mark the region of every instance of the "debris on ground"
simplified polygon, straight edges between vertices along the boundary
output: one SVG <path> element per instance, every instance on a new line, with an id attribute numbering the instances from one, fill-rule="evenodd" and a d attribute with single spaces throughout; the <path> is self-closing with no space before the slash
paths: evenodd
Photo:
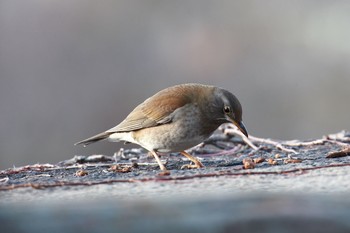
<path id="1" fill-rule="evenodd" d="M 153 158 L 149 156 L 147 151 L 141 148 L 123 149 L 111 156 L 103 155 L 78 155 L 54 165 L 50 164 L 38 164 L 6 169 L 0 172 L 0 190 L 9 190 L 23 187 L 46 188 L 61 186 L 70 186 L 104 184 L 122 182 L 134 182 L 184 180 L 199 178 L 225 176 L 236 176 L 260 174 L 284 174 L 312 170 L 334 167 L 350 166 L 350 133 L 345 131 L 325 136 L 321 139 L 305 141 L 294 140 L 290 141 L 285 141 L 266 139 L 250 136 L 248 142 L 236 136 L 236 132 L 232 127 L 220 128 L 224 133 L 218 132 L 205 142 L 187 151 L 198 158 L 206 167 L 201 169 L 185 170 L 179 169 L 189 161 L 176 153 L 162 156 L 162 161 L 170 171 L 162 172 Z"/>

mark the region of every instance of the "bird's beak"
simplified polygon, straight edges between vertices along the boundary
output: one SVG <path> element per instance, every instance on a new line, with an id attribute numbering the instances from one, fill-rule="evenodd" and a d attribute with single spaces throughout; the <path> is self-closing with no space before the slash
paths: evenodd
<path id="1" fill-rule="evenodd" d="M 238 121 L 240 122 L 235 121 L 234 119 L 228 116 L 226 116 L 226 119 L 230 122 L 234 124 L 247 138 L 248 136 L 248 134 L 244 124 L 243 125 L 243 121 Z"/>
<path id="2" fill-rule="evenodd" d="M 241 132 L 247 137 L 248 137 L 248 133 L 245 126 L 242 121 L 240 121 L 237 127 L 238 127 Z"/>
<path id="3" fill-rule="evenodd" d="M 246 129 L 245 126 L 242 121 L 238 122 L 238 123 L 233 121 L 233 123 L 247 138 L 248 136 L 248 134 Z"/>

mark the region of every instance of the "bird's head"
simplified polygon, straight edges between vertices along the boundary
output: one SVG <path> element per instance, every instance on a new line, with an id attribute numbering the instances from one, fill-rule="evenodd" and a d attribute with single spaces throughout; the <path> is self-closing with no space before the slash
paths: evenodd
<path id="1" fill-rule="evenodd" d="M 229 122 L 234 124 L 244 135 L 248 137 L 248 134 L 242 120 L 242 108 L 240 103 L 238 99 L 230 92 L 226 90 L 220 88 L 216 88 L 213 93 L 213 98 L 212 102 L 213 104 L 211 107 L 211 111 L 216 120 L 221 123 L 225 123 Z"/>

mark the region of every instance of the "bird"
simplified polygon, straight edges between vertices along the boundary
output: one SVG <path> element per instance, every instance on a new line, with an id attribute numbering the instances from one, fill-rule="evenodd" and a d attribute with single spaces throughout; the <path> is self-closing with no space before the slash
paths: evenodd
<path id="1" fill-rule="evenodd" d="M 211 136 L 216 129 L 224 123 L 232 123 L 248 138 L 248 134 L 246 128 L 242 120 L 242 107 L 237 97 L 227 90 L 214 86 L 195 83 L 188 83 L 184 84 L 180 84 L 163 89 L 147 99 L 136 107 L 123 121 L 114 127 L 96 135 L 73 144 L 86 146 L 97 141 L 106 140 L 113 142 L 118 142 L 123 141 L 127 143 L 134 143 L 148 150 L 154 157 L 162 171 L 167 171 L 166 166 L 161 162 L 158 153 L 168 153 L 179 152 L 193 162 L 193 164 L 184 165 L 183 168 L 201 168 L 205 166 L 196 158 L 184 151 L 199 144 Z"/>

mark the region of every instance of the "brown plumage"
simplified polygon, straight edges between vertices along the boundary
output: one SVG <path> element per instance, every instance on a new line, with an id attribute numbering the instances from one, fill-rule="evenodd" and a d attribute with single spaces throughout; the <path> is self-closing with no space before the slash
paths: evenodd
<path id="1" fill-rule="evenodd" d="M 75 145 L 81 144 L 85 145 L 105 139 L 112 141 L 124 141 L 138 144 L 151 152 L 154 156 L 162 170 L 167 170 L 158 157 L 157 152 L 180 152 L 185 156 L 195 163 L 186 167 L 203 167 L 200 161 L 183 151 L 198 144 L 207 138 L 223 123 L 230 122 L 234 124 L 247 136 L 247 132 L 242 122 L 242 108 L 237 98 L 229 92 L 223 89 L 213 86 L 198 84 L 181 84 L 164 89 L 147 99 L 139 105 L 118 125 L 106 131 L 84 140 L 77 143 Z"/>

